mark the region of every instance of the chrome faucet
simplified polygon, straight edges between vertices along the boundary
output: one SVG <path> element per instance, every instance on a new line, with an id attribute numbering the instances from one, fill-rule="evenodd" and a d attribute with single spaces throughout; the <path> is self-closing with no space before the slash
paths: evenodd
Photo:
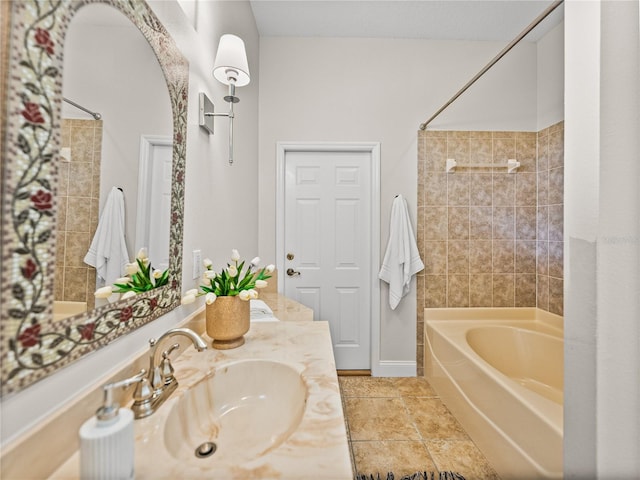
<path id="1" fill-rule="evenodd" d="M 156 365 L 156 352 L 158 347 L 163 340 L 172 336 L 181 335 L 190 339 L 197 351 L 203 351 L 208 347 L 202 338 L 193 331 L 187 328 L 175 328 L 167 331 L 157 339 L 150 339 L 149 370 L 148 376 L 144 378 L 139 382 L 134 395 L 134 402 L 132 406 L 135 419 L 147 417 L 156 411 L 178 386 L 178 382 L 173 375 L 174 370 L 169 357 L 172 352 L 180 347 L 178 343 L 173 344 L 169 349 L 162 352 L 162 361 Z"/>

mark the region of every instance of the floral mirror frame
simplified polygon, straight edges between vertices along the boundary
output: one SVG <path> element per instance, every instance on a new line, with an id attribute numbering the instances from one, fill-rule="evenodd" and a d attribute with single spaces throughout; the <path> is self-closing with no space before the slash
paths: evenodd
<path id="1" fill-rule="evenodd" d="M 0 81 L 3 103 L 0 115 L 2 130 L 2 223 L 1 240 L 2 246 L 0 330 L 1 396 L 16 392 L 179 306 L 181 285 L 188 76 L 188 64 L 162 24 L 144 0 L 20 0 L 8 2 L 1 8 L 5 31 L 0 39 L 2 48 L 0 58 L 4 73 Z M 65 35 L 72 17 L 79 8 L 92 3 L 111 5 L 119 10 L 137 26 L 152 48 L 163 71 L 169 92 L 173 117 L 173 153 L 171 199 L 171 225 L 169 245 L 169 284 L 129 299 L 102 306 L 88 312 L 54 322 L 53 307 L 58 176 L 62 91 L 63 50 Z"/>

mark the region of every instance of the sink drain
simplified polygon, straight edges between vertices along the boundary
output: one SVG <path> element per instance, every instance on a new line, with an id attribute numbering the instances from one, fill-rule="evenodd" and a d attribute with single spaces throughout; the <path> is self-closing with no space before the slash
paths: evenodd
<path id="1" fill-rule="evenodd" d="M 212 442 L 204 442 L 195 449 L 195 454 L 197 458 L 206 458 L 214 454 L 217 448 L 216 444 Z"/>

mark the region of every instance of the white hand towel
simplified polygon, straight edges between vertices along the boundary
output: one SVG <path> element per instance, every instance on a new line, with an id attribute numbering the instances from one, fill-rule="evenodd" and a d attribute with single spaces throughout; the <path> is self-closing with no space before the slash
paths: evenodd
<path id="1" fill-rule="evenodd" d="M 411 277 L 423 269 L 424 265 L 420 257 L 411 224 L 406 201 L 402 196 L 398 195 L 394 200 L 392 206 L 389 240 L 381 269 L 378 277 L 389 284 L 389 302 L 391 309 L 395 309 L 402 298 L 409 292 Z"/>
<path id="2" fill-rule="evenodd" d="M 85 263 L 96 268 L 98 276 L 106 285 L 110 285 L 117 279 L 121 277 L 124 267 L 129 260 L 125 239 L 125 212 L 123 192 L 114 186 L 108 196 L 89 250 L 84 259 Z"/>
<path id="3" fill-rule="evenodd" d="M 276 317 L 275 319 L 273 312 L 264 301 L 255 299 L 251 299 L 250 302 L 250 322 L 260 322 L 279 321 Z"/>

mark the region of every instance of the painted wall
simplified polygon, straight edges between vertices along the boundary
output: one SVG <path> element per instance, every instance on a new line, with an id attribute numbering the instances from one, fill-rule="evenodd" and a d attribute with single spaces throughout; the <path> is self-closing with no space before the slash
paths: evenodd
<path id="1" fill-rule="evenodd" d="M 275 256 L 275 146 L 277 141 L 381 141 L 381 262 L 387 243 L 391 204 L 395 194 L 402 194 L 407 199 L 415 230 L 417 209 L 417 130 L 420 125 L 488 62 L 504 45 L 491 42 L 445 42 L 393 39 L 315 38 L 262 38 L 261 42 L 259 118 L 260 132 L 259 194 L 260 208 L 259 230 L 261 256 Z M 535 131 L 537 123 L 536 44 L 524 43 L 518 46 L 443 114 L 429 126 L 434 129 Z M 394 312 L 388 307 L 388 285 L 381 283 L 381 360 L 406 365 L 406 375 L 415 371 L 416 305 L 415 285 Z"/>
<path id="2" fill-rule="evenodd" d="M 588 2 L 570 1 L 565 4 L 566 42 L 565 112 L 565 358 L 564 477 L 568 479 L 595 478 L 640 478 L 640 384 L 637 377 L 640 360 L 640 174 L 640 116 L 640 15 L 638 2 Z"/>
<path id="3" fill-rule="evenodd" d="M 564 120 L 564 22 L 561 22 L 537 42 L 537 132 Z"/>
<path id="4" fill-rule="evenodd" d="M 259 44 L 257 31 L 249 3 L 245 1 L 231 2 L 197 2 L 197 10 L 192 2 L 186 2 L 186 10 L 198 15 L 187 16 L 176 0 L 151 0 L 150 5 L 169 31 L 188 60 L 190 72 L 184 231 L 183 290 L 197 286 L 192 277 L 192 250 L 201 248 L 203 256 L 208 256 L 217 264 L 225 263 L 232 248 L 237 248 L 243 256 L 251 258 L 258 252 L 258 200 L 257 196 L 258 184 L 258 106 L 257 97 Z M 130 363 L 132 357 L 145 351 L 148 339 L 160 335 L 198 307 L 197 303 L 181 307 L 33 385 L 21 392 L 2 399 L 2 417 L 1 432 L 3 445 L 42 421 L 58 408 L 102 383 L 109 374 Z M 231 168 L 227 162 L 227 125 L 218 119 L 216 136 L 210 136 L 198 127 L 198 91 L 205 91 L 214 102 L 218 112 L 226 109 L 221 100 L 227 89 L 211 76 L 218 39 L 224 33 L 234 33 L 242 37 L 246 43 L 252 83 L 236 91 L 242 100 L 236 107 L 235 131 L 236 135 L 235 164 Z"/>

